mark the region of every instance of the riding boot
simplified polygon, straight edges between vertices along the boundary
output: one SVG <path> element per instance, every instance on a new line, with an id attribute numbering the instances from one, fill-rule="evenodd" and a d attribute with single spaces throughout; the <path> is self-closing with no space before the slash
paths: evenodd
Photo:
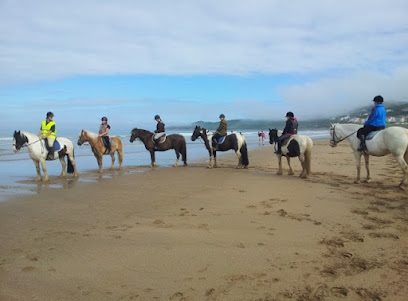
<path id="1" fill-rule="evenodd" d="M 212 139 L 212 145 L 214 150 L 217 150 L 217 144 L 218 146 L 217 141 L 216 139 Z"/>
<path id="2" fill-rule="evenodd" d="M 282 153 L 281 150 L 281 143 L 278 142 L 277 144 L 278 148 L 276 152 L 275 150 L 275 154 L 281 154 Z"/>
<path id="3" fill-rule="evenodd" d="M 158 140 L 154 140 L 154 146 L 155 150 L 158 150 L 159 149 Z"/>
<path id="4" fill-rule="evenodd" d="M 47 160 L 54 160 L 54 147 L 52 146 L 53 147 L 49 147 L 49 151 L 47 155 Z"/>
<path id="5" fill-rule="evenodd" d="M 362 136 L 360 139 L 361 142 L 360 147 L 358 150 L 359 151 L 367 151 L 367 149 L 365 141 L 365 136 Z"/>

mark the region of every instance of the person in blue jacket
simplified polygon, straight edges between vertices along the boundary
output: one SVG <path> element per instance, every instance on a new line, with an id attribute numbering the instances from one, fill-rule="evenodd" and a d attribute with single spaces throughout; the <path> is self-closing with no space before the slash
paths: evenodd
<path id="1" fill-rule="evenodd" d="M 374 106 L 371 113 L 369 117 L 365 123 L 363 128 L 360 128 L 357 132 L 357 137 L 360 139 L 361 143 L 359 151 L 365 151 L 367 150 L 365 142 L 365 138 L 370 132 L 377 131 L 384 129 L 386 125 L 386 111 L 383 105 L 383 97 L 380 95 L 374 97 L 373 102 L 374 102 Z"/>

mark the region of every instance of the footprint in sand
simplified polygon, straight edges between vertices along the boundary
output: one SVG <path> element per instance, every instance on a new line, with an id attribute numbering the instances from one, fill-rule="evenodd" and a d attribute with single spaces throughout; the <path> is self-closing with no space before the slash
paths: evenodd
<path id="1" fill-rule="evenodd" d="M 28 267 L 24 267 L 22 270 L 22 272 L 31 272 L 35 270 L 36 268 L 32 266 L 26 266 Z"/>

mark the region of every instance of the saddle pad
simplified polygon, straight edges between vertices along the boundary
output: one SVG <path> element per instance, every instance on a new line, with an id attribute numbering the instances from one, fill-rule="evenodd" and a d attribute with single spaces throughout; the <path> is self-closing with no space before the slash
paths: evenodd
<path id="1" fill-rule="evenodd" d="M 218 137 L 217 143 L 220 144 L 221 144 L 225 141 L 226 137 L 227 136 L 223 136 L 219 138 Z"/>
<path id="2" fill-rule="evenodd" d="M 375 131 L 371 132 L 366 136 L 366 140 L 370 140 L 380 131 Z"/>
<path id="3" fill-rule="evenodd" d="M 58 140 L 55 140 L 54 145 L 54 150 L 57 151 L 61 149 L 60 142 L 59 144 Z"/>
<path id="4" fill-rule="evenodd" d="M 164 135 L 158 138 L 157 140 L 159 144 L 164 143 L 166 140 L 167 135 L 165 133 Z M 154 137 L 155 135 L 152 136 L 152 141 L 155 142 L 155 138 Z"/>

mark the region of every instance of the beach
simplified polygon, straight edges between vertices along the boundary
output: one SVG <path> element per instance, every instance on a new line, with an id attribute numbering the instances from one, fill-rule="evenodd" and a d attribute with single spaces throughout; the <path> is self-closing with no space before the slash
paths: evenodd
<path id="1" fill-rule="evenodd" d="M 184 167 L 160 166 L 153 170 L 145 167 L 142 172 L 114 172 L 111 176 L 93 181 L 62 180 L 52 176 L 50 185 L 60 184 L 56 189 L 41 189 L 34 194 L 17 196 L 0 204 L 0 300 L 287 300 L 405 300 L 408 295 L 408 222 L 407 214 L 408 193 L 397 188 L 403 174 L 392 157 L 370 158 L 372 182 L 353 184 L 356 175 L 355 160 L 349 145 L 345 142 L 333 149 L 325 141 L 315 141 L 312 156 L 312 172 L 308 179 L 300 179 L 301 166 L 297 158 L 290 159 L 296 175 L 288 176 L 286 159 L 283 163 L 284 175 L 276 175 L 278 162 L 271 145 L 252 149 L 249 153 L 249 169 L 235 169 L 237 158 L 232 152 L 218 157 L 219 169 L 207 169 L 207 160 L 197 160 Z"/>

